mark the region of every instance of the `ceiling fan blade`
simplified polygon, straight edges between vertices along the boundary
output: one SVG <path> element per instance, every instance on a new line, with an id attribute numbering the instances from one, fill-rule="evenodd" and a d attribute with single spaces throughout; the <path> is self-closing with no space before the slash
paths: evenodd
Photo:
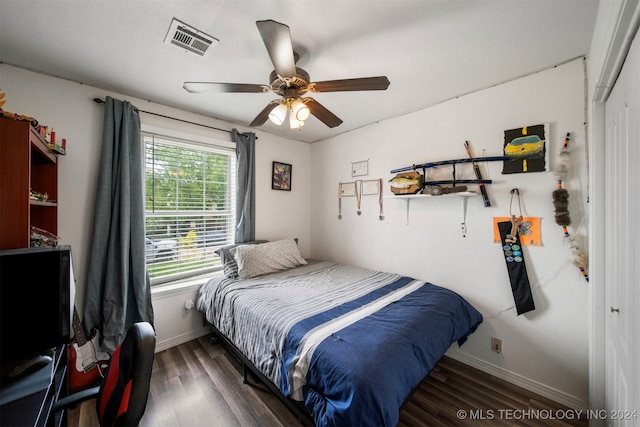
<path id="1" fill-rule="evenodd" d="M 379 76 L 375 77 L 359 78 L 349 79 L 333 80 L 327 81 L 315 82 L 311 84 L 311 92 L 328 92 L 351 91 L 383 90 L 387 89 L 390 83 L 386 76 Z"/>
<path id="2" fill-rule="evenodd" d="M 265 85 L 251 84 L 229 83 L 205 82 L 185 82 L 182 88 L 191 93 L 199 93 L 207 91 L 212 91 L 218 93 L 236 93 L 240 92 L 251 93 L 261 93 L 268 89 Z"/>
<path id="3" fill-rule="evenodd" d="M 284 77 L 293 78 L 296 74 L 295 62 L 289 26 L 272 20 L 265 20 L 263 21 L 257 21 L 256 24 L 260 33 L 276 72 L 279 76 Z"/>
<path id="4" fill-rule="evenodd" d="M 259 126 L 263 125 L 269 117 L 269 113 L 280 103 L 274 101 L 268 104 L 253 120 L 249 125 L 250 127 Z"/>
<path id="5" fill-rule="evenodd" d="M 307 96 L 304 100 L 306 105 L 309 109 L 311 114 L 312 114 L 329 127 L 332 128 L 336 127 L 343 123 L 343 121 L 322 105 L 314 99 Z"/>

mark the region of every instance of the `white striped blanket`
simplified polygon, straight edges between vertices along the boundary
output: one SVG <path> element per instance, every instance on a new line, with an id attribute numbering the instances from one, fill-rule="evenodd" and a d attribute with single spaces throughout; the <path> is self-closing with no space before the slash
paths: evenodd
<path id="1" fill-rule="evenodd" d="M 400 275 L 331 262 L 321 261 L 292 269 L 246 280 L 215 278 L 211 280 L 200 289 L 197 305 L 198 310 L 204 313 L 207 320 L 223 334 L 266 376 L 277 386 L 281 380 L 282 348 L 287 334 L 291 327 L 299 321 L 357 298 L 398 279 Z"/>

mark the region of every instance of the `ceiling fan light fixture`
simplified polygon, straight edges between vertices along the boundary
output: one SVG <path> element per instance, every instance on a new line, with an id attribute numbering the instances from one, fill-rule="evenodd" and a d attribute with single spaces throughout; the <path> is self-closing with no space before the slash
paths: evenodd
<path id="1" fill-rule="evenodd" d="M 294 115 L 297 120 L 302 121 L 306 120 L 310 116 L 310 111 L 306 104 L 299 99 L 295 99 L 291 104 L 291 111 L 292 115 Z"/>
<path id="2" fill-rule="evenodd" d="M 290 114 L 289 117 L 290 128 L 292 129 L 296 129 L 301 130 L 301 129 L 304 125 L 304 121 L 303 121 L 296 119 L 295 115 L 294 114 Z"/>
<path id="3" fill-rule="evenodd" d="M 269 113 L 269 119 L 275 124 L 279 126 L 284 122 L 286 116 L 287 110 L 287 108 L 284 104 L 280 103 Z"/>

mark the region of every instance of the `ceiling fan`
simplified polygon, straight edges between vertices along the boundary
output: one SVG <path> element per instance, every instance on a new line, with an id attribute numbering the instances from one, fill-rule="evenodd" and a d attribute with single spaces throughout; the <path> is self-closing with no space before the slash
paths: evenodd
<path id="1" fill-rule="evenodd" d="M 304 125 L 304 121 L 311 113 L 327 126 L 331 128 L 341 125 L 342 120 L 314 99 L 308 96 L 303 98 L 302 94 L 315 93 L 349 91 L 386 90 L 390 83 L 386 76 L 358 78 L 311 82 L 309 74 L 301 68 L 296 67 L 297 55 L 294 51 L 289 26 L 272 20 L 256 21 L 257 26 L 275 69 L 270 74 L 269 85 L 234 83 L 202 82 L 185 82 L 183 88 L 187 91 L 193 93 L 208 91 L 214 91 L 220 93 L 258 93 L 273 92 L 283 97 L 269 103 L 253 120 L 248 126 L 261 126 L 269 119 L 280 126 L 284 121 L 289 111 L 290 127 L 299 129 Z"/>

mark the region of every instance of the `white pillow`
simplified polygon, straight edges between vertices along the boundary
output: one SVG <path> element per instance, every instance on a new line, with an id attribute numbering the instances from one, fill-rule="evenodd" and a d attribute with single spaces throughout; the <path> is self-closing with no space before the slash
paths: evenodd
<path id="1" fill-rule="evenodd" d="M 234 256 L 238 266 L 238 278 L 245 279 L 254 277 L 307 264 L 307 262 L 302 256 L 294 239 L 287 239 L 256 245 L 242 245 L 236 247 Z"/>

